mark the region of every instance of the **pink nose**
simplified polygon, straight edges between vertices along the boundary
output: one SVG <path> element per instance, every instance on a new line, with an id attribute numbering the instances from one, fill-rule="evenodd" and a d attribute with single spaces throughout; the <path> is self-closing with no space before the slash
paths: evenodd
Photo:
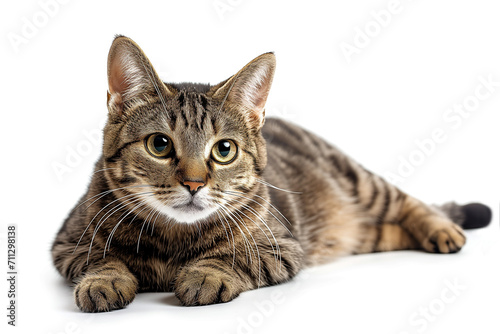
<path id="1" fill-rule="evenodd" d="M 199 190 L 199 189 L 205 185 L 203 182 L 191 181 L 184 181 L 183 184 L 184 185 L 188 187 L 190 192 L 193 193 L 194 193 Z"/>

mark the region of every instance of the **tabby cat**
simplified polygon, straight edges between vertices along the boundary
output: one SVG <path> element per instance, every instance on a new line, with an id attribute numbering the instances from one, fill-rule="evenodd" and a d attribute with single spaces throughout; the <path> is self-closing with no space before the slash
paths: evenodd
<path id="1" fill-rule="evenodd" d="M 325 262 L 343 255 L 397 250 L 420 249 L 434 253 L 454 253 L 462 248 L 466 240 L 462 229 L 486 226 L 491 218 L 491 210 L 482 204 L 429 206 L 408 195 L 358 164 L 319 137 L 283 120 L 269 119 L 264 123 L 264 108 L 275 70 L 275 56 L 270 52 L 257 57 L 232 77 L 214 86 L 202 84 L 162 82 L 142 50 L 129 38 L 119 35 L 112 44 L 108 59 L 108 120 L 104 130 L 103 150 L 87 191 L 67 218 L 53 243 L 52 254 L 56 269 L 67 279 L 75 283 L 74 294 L 77 306 L 84 312 L 99 312 L 122 308 L 129 304 L 139 291 L 173 291 L 183 305 L 203 305 L 230 301 L 244 291 L 289 281 L 303 268 Z"/>

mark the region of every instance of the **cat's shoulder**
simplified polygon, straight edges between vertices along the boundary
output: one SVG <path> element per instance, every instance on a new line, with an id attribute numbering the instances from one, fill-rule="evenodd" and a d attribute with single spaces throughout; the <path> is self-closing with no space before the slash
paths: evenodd
<path id="1" fill-rule="evenodd" d="M 286 120 L 280 118 L 270 117 L 266 117 L 265 123 L 262 128 L 262 133 L 264 138 L 273 137 L 277 135 L 283 134 L 288 135 L 292 135 L 300 138 L 304 136 L 310 136 L 311 134 L 306 130 L 298 125 Z"/>

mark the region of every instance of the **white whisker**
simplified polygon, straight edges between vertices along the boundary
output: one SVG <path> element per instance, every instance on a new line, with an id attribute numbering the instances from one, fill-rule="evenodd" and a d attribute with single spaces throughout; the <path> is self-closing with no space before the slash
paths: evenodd
<path id="1" fill-rule="evenodd" d="M 124 215 L 125 214 L 122 214 L 123 218 L 121 218 L 110 233 L 106 242 L 104 249 L 104 253 L 103 257 L 105 257 L 106 252 L 106 248 L 109 252 L 111 246 L 112 236 L 113 238 L 114 234 L 118 227 L 125 218 L 130 214 L 134 212 L 134 210 L 146 205 L 148 204 L 144 202 L 142 202 L 138 204 Z M 137 200 L 142 201 L 142 197 Z M 148 196 L 153 196 L 153 194 L 149 194 Z"/>
<path id="2" fill-rule="evenodd" d="M 89 260 L 92 248 L 93 243 L 96 235 L 101 226 L 105 223 L 105 221 L 115 213 L 125 207 L 130 203 L 137 201 L 138 199 L 131 198 L 133 199 L 128 199 L 116 205 L 111 209 L 106 212 L 100 219 L 97 223 L 92 236 L 87 257 L 87 265 Z M 154 192 L 147 192 L 143 193 L 126 195 L 113 201 L 104 207 L 93 217 L 91 221 L 87 227 L 88 228 L 92 222 L 99 214 L 101 212 L 108 206 L 113 203 L 124 198 L 132 196 L 138 196 L 147 194 L 151 194 Z M 76 248 L 79 245 L 77 244 Z"/>
<path id="3" fill-rule="evenodd" d="M 280 188 L 269 183 L 269 182 L 256 178 L 255 179 L 256 181 L 264 185 L 274 189 L 282 191 L 287 193 L 296 194 L 302 194 L 302 192 L 293 191 Z"/>
<path id="4" fill-rule="evenodd" d="M 253 242 L 255 246 L 255 252 L 253 249 L 250 245 L 250 244 L 247 238 L 247 241 L 251 251 L 253 252 L 255 258 L 257 259 L 259 268 L 259 278 L 258 287 L 260 287 L 261 281 L 261 260 L 260 253 L 258 247 L 258 245 L 249 229 L 248 228 L 243 219 L 239 216 L 238 212 L 229 212 L 226 208 L 226 212 L 231 216 L 229 217 L 233 216 L 238 219 L 245 228 L 252 239 Z M 239 230 L 243 233 L 241 234 L 246 238 L 242 230 L 241 229 Z M 239 217 L 234 216 L 235 214 Z M 232 220 L 236 223 L 234 219 Z M 237 224 L 238 228 L 240 227 Z"/>
<path id="5" fill-rule="evenodd" d="M 149 214 L 145 218 L 139 234 L 137 244 L 137 253 L 139 253 L 140 240 L 143 232 L 144 227 L 147 221 L 149 225 L 150 216 L 152 220 L 153 217 L 154 215 L 155 214 L 160 211 L 158 211 L 158 206 L 160 205 L 156 205 Z"/>
<path id="6" fill-rule="evenodd" d="M 229 228 L 231 234 L 233 247 L 233 256 L 232 267 L 234 270 L 235 258 L 235 245 L 234 236 L 231 227 L 229 223 L 225 217 L 224 218 Z M 223 217 L 219 211 L 220 209 L 216 211 L 216 212 L 219 217 L 219 220 L 224 228 L 228 241 L 228 245 L 230 245 L 231 244 L 229 238 L 224 222 L 222 220 Z"/>
<path id="7" fill-rule="evenodd" d="M 243 195 L 244 193 L 235 191 L 224 191 L 224 193 L 235 196 L 240 196 L 238 197 L 244 198 L 253 202 L 266 209 L 287 231 L 293 237 L 292 233 L 279 218 L 274 215 L 270 210 L 257 201 L 253 199 Z M 253 196 L 255 196 L 261 199 L 267 203 L 275 210 L 287 221 L 290 226 L 291 224 L 285 216 L 274 206 L 268 201 L 262 197 L 258 195 L 254 194 Z"/>
<path id="8" fill-rule="evenodd" d="M 70 214 L 72 213 L 81 206 L 87 202 L 91 200 L 96 197 L 101 196 L 93 202 L 88 206 L 84 209 L 86 210 L 96 202 L 103 197 L 112 192 L 125 189 L 139 187 L 154 187 L 150 185 L 132 185 L 134 186 L 129 186 L 117 188 L 105 191 L 91 197 L 81 203 L 73 209 L 71 210 Z"/>
<path id="9" fill-rule="evenodd" d="M 277 239 L 276 239 L 274 234 L 268 225 L 265 221 L 261 214 L 256 211 L 256 210 L 240 201 L 236 200 L 238 202 L 244 207 L 255 215 L 255 217 L 259 219 L 265 226 L 270 233 L 274 241 L 275 246 L 273 246 L 273 244 L 263 229 L 252 219 L 232 205 L 228 203 L 227 204 L 244 215 L 252 221 L 263 233 L 266 237 L 273 251 L 273 252 L 276 262 L 277 268 L 278 266 L 278 257 L 279 259 L 279 266 L 281 269 L 281 252 Z"/>
<path id="10" fill-rule="evenodd" d="M 79 239 L 77 243 L 73 252 L 73 254 L 75 253 L 83 237 L 89 228 L 96 217 L 108 206 L 121 199 L 135 195 L 136 194 L 130 194 L 116 199 L 105 206 L 96 214 L 94 216 L 85 229 Z M 144 193 L 138 193 L 141 194 L 146 194 Z"/>
<path id="11" fill-rule="evenodd" d="M 219 205 L 220 209 L 225 213 L 227 217 L 229 217 L 232 222 L 233 220 L 233 222 L 240 232 L 243 238 L 244 242 L 245 252 L 247 263 L 251 263 L 251 248 L 250 244 L 243 231 L 240 227 L 239 225 L 233 217 L 230 211 L 225 208 L 221 205 Z"/>

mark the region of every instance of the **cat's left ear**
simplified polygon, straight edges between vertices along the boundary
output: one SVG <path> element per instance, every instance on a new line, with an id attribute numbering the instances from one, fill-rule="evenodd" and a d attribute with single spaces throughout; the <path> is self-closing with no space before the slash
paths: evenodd
<path id="1" fill-rule="evenodd" d="M 247 115 L 249 120 L 255 127 L 260 129 L 264 122 L 264 108 L 271 87 L 276 65 L 276 60 L 274 54 L 272 53 L 266 53 L 256 58 L 250 62 L 236 74 L 227 80 L 213 87 L 209 92 L 213 98 L 220 100 L 222 103 L 230 105 Z"/>

